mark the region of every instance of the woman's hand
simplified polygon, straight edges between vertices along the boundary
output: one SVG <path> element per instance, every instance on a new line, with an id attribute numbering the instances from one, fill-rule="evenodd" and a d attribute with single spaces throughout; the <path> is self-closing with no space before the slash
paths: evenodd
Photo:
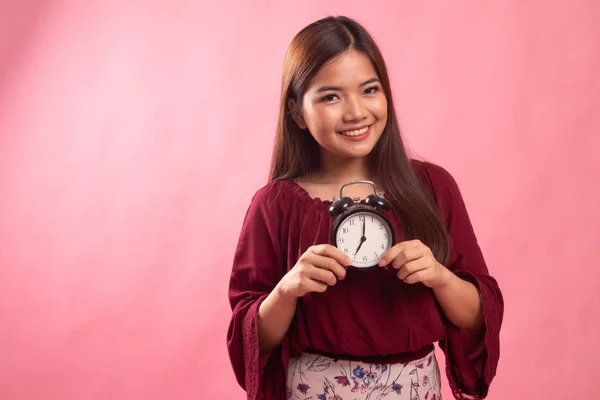
<path id="1" fill-rule="evenodd" d="M 310 247 L 299 259 L 295 265 L 281 280 L 277 286 L 277 288 L 284 297 L 291 298 L 296 298 L 301 297 L 310 292 L 325 292 L 329 286 L 335 285 L 337 281 L 345 278 L 346 274 L 346 267 L 351 265 L 352 261 L 349 257 L 337 248 L 331 245 L 324 244 Z"/>
<path id="2" fill-rule="evenodd" d="M 450 281 L 452 273 L 437 261 L 430 249 L 419 240 L 413 240 L 398 243 L 387 251 L 380 260 L 379 266 L 388 268 L 390 264 L 394 268 L 398 270 L 397 274 L 398 278 L 409 284 L 414 284 L 420 282 L 430 288 L 437 288 L 442 287 Z"/>

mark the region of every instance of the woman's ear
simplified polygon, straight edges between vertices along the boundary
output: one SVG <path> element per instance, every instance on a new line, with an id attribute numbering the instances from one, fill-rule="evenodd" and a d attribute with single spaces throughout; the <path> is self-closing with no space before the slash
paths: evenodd
<path id="1" fill-rule="evenodd" d="M 289 99 L 288 103 L 288 107 L 293 119 L 301 129 L 305 129 L 308 127 L 307 126 L 303 117 L 302 117 L 300 108 L 296 101 L 293 99 Z"/>

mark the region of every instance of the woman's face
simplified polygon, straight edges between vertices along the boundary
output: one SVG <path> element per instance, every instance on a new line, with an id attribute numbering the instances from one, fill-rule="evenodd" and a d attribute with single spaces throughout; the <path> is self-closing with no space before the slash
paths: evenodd
<path id="1" fill-rule="evenodd" d="M 304 96 L 302 109 L 298 109 L 294 101 L 290 101 L 290 106 L 296 113 L 296 121 L 301 128 L 307 128 L 321 147 L 322 157 L 332 156 L 344 158 L 361 158 L 369 154 L 379 139 L 386 125 L 387 119 L 387 100 L 377 74 L 369 58 L 360 52 L 352 50 L 333 59 L 322 67 L 312 80 Z"/>

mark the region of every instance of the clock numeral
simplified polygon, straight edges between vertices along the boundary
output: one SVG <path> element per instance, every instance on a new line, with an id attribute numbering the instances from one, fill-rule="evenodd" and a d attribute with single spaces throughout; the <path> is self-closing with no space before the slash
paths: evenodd
<path id="1" fill-rule="evenodd" d="M 342 228 L 342 233 L 348 233 L 348 228 Z"/>
<path id="2" fill-rule="evenodd" d="M 372 215 L 371 217 L 371 221 L 373 224 L 374 220 L 374 218 Z"/>
<path id="3" fill-rule="evenodd" d="M 355 220 L 353 219 L 352 218 L 349 222 L 350 227 L 351 226 L 354 226 L 355 224 Z"/>
<path id="4" fill-rule="evenodd" d="M 385 245 L 383 243 L 381 246 L 382 251 L 383 250 L 385 249 Z"/>
<path id="5" fill-rule="evenodd" d="M 364 256 L 363 259 L 364 262 L 367 262 L 368 261 L 368 257 L 366 256 Z"/>
<path id="6" fill-rule="evenodd" d="M 343 252 L 347 254 L 349 252 L 348 248 L 344 248 L 343 251 Z"/>
<path id="7" fill-rule="evenodd" d="M 379 225 L 379 229 L 384 229 L 384 225 L 380 223 Z"/>
<path id="8" fill-rule="evenodd" d="M 375 254 L 375 258 L 379 258 L 379 256 L 377 252 L 373 253 Z"/>
<path id="9" fill-rule="evenodd" d="M 344 243 L 344 238 L 342 237 L 341 236 L 338 240 L 339 243 Z"/>
<path id="10" fill-rule="evenodd" d="M 359 215 L 359 221 L 364 221 L 365 219 L 365 215 Z"/>

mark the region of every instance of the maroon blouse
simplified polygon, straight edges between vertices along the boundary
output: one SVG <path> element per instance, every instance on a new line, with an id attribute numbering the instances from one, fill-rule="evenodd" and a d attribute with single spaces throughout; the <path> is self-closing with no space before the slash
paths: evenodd
<path id="1" fill-rule="evenodd" d="M 349 268 L 346 278 L 322 293 L 310 293 L 299 299 L 292 324 L 282 344 L 270 354 L 260 357 L 257 324 L 257 313 L 260 304 L 308 247 L 315 244 L 330 243 L 331 218 L 328 213 L 329 201 L 311 198 L 305 190 L 292 180 L 280 180 L 271 182 L 256 192 L 245 217 L 234 258 L 229 293 L 232 315 L 227 337 L 229 356 L 238 382 L 246 391 L 248 399 L 285 399 L 288 358 L 304 351 L 315 352 L 374 362 L 399 362 L 417 358 L 432 350 L 434 342 L 438 342 L 446 357 L 446 372 L 454 395 L 457 399 L 484 398 L 495 374 L 499 358 L 499 335 L 504 309 L 502 294 L 495 279 L 490 276 L 457 184 L 448 171 L 431 163 L 412 161 L 418 173 L 430 190 L 442 212 L 451 238 L 451 251 L 447 267 L 460 277 L 475 284 L 481 295 L 485 325 L 484 331 L 476 332 L 457 328 L 446 319 L 430 289 L 421 284 L 409 285 L 396 278 L 394 269 L 378 268 L 366 271 Z M 385 212 L 392 223 L 398 238 L 403 238 L 399 215 L 392 210 Z"/>

